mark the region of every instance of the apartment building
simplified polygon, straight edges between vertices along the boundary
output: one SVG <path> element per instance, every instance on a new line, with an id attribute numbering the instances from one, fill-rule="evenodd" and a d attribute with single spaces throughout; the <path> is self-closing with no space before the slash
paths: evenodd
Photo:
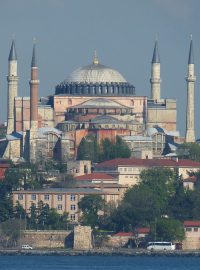
<path id="1" fill-rule="evenodd" d="M 110 203 L 117 204 L 120 198 L 120 191 L 111 191 L 107 192 L 100 190 L 92 188 L 70 188 L 66 189 L 62 188 L 51 188 L 53 189 L 29 190 L 23 190 L 13 191 L 13 203 L 15 206 L 18 201 L 28 214 L 32 204 L 38 205 L 38 203 L 42 201 L 44 204 L 48 204 L 50 208 L 56 209 L 58 213 L 62 214 L 66 211 L 69 215 L 69 219 L 73 222 L 79 222 L 80 213 L 78 205 L 79 201 L 85 196 L 94 194 L 102 196 L 106 202 Z"/>
<path id="2" fill-rule="evenodd" d="M 140 179 L 140 175 L 142 171 L 152 168 L 168 168 L 176 171 L 183 179 L 188 178 L 188 172 L 195 172 L 200 170 L 200 162 L 196 162 L 191 160 L 181 160 L 175 159 L 177 160 L 167 159 L 135 159 L 121 158 L 105 161 L 96 165 L 95 172 L 108 174 L 118 178 L 118 183 L 122 185 L 127 185 L 132 186 L 139 183 Z"/>

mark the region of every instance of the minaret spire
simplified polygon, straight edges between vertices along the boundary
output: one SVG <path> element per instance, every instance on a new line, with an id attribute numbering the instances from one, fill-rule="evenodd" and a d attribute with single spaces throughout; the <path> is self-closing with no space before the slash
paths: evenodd
<path id="1" fill-rule="evenodd" d="M 8 60 L 11 61 L 17 61 L 17 57 L 15 45 L 14 39 L 12 42 L 10 51 Z"/>
<path id="2" fill-rule="evenodd" d="M 31 67 L 37 67 L 36 54 L 36 42 L 34 38 L 33 51 L 32 56 Z"/>
<path id="3" fill-rule="evenodd" d="M 158 43 L 156 38 L 155 42 L 153 55 L 152 60 L 152 64 L 155 63 L 160 63 L 160 58 L 158 50 Z"/>
<path id="4" fill-rule="evenodd" d="M 191 33 L 190 38 L 191 38 L 190 43 L 189 55 L 188 60 L 188 66 L 190 64 L 194 64 L 194 60 L 193 49 L 192 34 Z"/>
<path id="5" fill-rule="evenodd" d="M 7 118 L 7 134 L 8 134 L 12 133 L 15 129 L 14 120 L 14 107 L 15 97 L 17 97 L 18 93 L 18 82 L 19 78 L 17 74 L 17 55 L 15 45 L 15 41 L 13 40 L 12 42 L 10 51 L 8 59 L 8 75 L 7 77 L 8 85 L 7 104 L 8 102 L 7 109 L 8 107 Z"/>
<path id="6" fill-rule="evenodd" d="M 151 77 L 150 81 L 151 85 L 151 99 L 156 100 L 156 101 L 160 100 L 160 90 L 161 86 L 160 69 L 160 58 L 158 50 L 158 44 L 157 39 L 155 42 L 153 54 L 151 65 Z"/>
<path id="7" fill-rule="evenodd" d="M 187 103 L 186 122 L 186 142 L 195 142 L 195 138 L 194 119 L 194 85 L 196 80 L 194 62 L 193 49 L 193 45 L 192 36 L 191 36 L 189 53 L 188 64 L 188 71 L 186 79 L 187 85 Z"/>

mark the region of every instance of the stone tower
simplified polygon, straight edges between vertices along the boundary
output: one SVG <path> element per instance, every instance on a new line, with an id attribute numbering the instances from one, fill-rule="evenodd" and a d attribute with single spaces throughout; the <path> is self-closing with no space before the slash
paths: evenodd
<path id="1" fill-rule="evenodd" d="M 160 87 L 161 83 L 160 74 L 160 59 L 158 49 L 158 45 L 156 40 L 155 43 L 153 55 L 151 69 L 151 77 L 150 81 L 151 85 L 151 99 L 154 100 L 159 101 L 160 99 Z"/>
<path id="2" fill-rule="evenodd" d="M 16 52 L 15 43 L 13 39 L 12 43 L 8 60 L 8 74 L 7 78 L 8 84 L 7 103 L 8 112 L 7 113 L 7 134 L 8 134 L 12 133 L 15 129 L 14 120 L 14 101 L 18 94 L 18 81 L 19 77 L 17 75 L 17 56 Z"/>
<path id="3" fill-rule="evenodd" d="M 195 72 L 194 69 L 194 65 L 193 48 L 192 37 L 191 37 L 189 54 L 188 63 L 188 70 L 186 79 L 187 85 L 187 102 L 186 121 L 186 142 L 195 142 L 195 138 L 194 121 L 194 84 L 196 80 Z"/>
<path id="4" fill-rule="evenodd" d="M 38 74 L 38 70 L 36 58 L 36 47 L 34 43 L 33 49 L 31 65 L 31 79 L 29 83 L 30 83 L 30 122 L 29 141 L 29 161 L 35 163 L 37 158 L 36 157 L 37 148 L 38 128 L 38 91 L 39 85 Z"/>

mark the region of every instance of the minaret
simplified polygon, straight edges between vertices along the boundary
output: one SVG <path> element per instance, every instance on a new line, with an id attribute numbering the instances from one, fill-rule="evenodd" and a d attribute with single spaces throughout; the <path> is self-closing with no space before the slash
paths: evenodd
<path id="1" fill-rule="evenodd" d="M 196 80 L 195 72 L 194 69 L 194 65 L 193 48 L 192 35 L 191 37 L 190 46 L 188 62 L 188 73 L 186 78 L 187 86 L 187 103 L 186 122 L 186 142 L 195 142 L 195 138 L 194 121 L 194 84 Z"/>
<path id="2" fill-rule="evenodd" d="M 7 103 L 7 109 L 8 107 L 7 116 L 7 134 L 8 134 L 12 133 L 15 129 L 14 120 L 14 101 L 18 94 L 18 81 L 19 77 L 17 75 L 17 57 L 14 40 L 13 39 L 12 43 L 8 60 L 8 74 L 7 78 L 8 84 Z"/>
<path id="3" fill-rule="evenodd" d="M 30 122 L 29 141 L 29 161 L 33 163 L 37 162 L 37 148 L 38 128 L 38 90 L 39 86 L 38 73 L 38 69 L 36 59 L 36 47 L 34 43 L 33 49 L 31 67 L 31 79 L 29 83 L 30 83 Z"/>
<path id="4" fill-rule="evenodd" d="M 31 66 L 31 79 L 29 83 L 30 83 L 30 129 L 35 130 L 38 128 L 38 90 L 39 86 L 38 73 L 37 61 L 36 60 L 35 44 L 34 43 L 33 50 Z"/>
<path id="5" fill-rule="evenodd" d="M 151 72 L 151 77 L 150 81 L 151 85 L 151 99 L 156 100 L 156 101 L 160 100 L 160 87 L 161 83 L 160 74 L 160 59 L 158 51 L 158 46 L 157 41 L 156 39 L 155 43 L 153 55 L 152 61 Z"/>

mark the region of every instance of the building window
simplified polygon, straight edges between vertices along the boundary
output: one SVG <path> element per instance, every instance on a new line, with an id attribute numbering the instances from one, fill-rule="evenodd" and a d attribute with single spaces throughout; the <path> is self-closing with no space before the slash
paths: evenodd
<path id="1" fill-rule="evenodd" d="M 195 227 L 194 230 L 194 232 L 198 232 L 198 228 Z"/>
<path id="2" fill-rule="evenodd" d="M 71 205 L 70 209 L 72 210 L 76 210 L 76 205 Z"/>
<path id="3" fill-rule="evenodd" d="M 72 194 L 70 196 L 70 200 L 73 201 L 77 200 L 76 199 L 76 195 Z"/>
<path id="4" fill-rule="evenodd" d="M 62 195 L 57 195 L 57 199 L 58 201 L 62 201 Z"/>
<path id="5" fill-rule="evenodd" d="M 57 210 L 62 210 L 62 204 L 58 204 L 57 206 Z"/>
<path id="6" fill-rule="evenodd" d="M 44 195 L 44 200 L 47 201 L 49 200 L 49 195 L 47 194 Z"/>
<path id="7" fill-rule="evenodd" d="M 71 214 L 70 216 L 70 220 L 73 221 L 75 221 L 76 217 L 75 214 Z"/>
<path id="8" fill-rule="evenodd" d="M 31 196 L 31 200 L 36 200 L 36 194 L 32 194 Z"/>
<path id="9" fill-rule="evenodd" d="M 18 194 L 18 200 L 23 200 L 23 194 Z"/>
<path id="10" fill-rule="evenodd" d="M 187 232 L 191 232 L 192 230 L 192 228 L 187 227 L 186 230 Z"/>

